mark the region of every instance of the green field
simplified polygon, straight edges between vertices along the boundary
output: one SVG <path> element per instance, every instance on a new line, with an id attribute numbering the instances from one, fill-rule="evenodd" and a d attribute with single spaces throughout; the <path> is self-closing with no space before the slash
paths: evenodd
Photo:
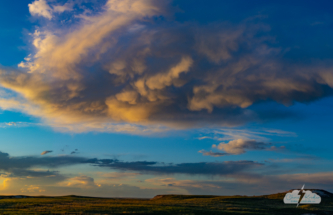
<path id="1" fill-rule="evenodd" d="M 271 195 L 251 197 L 241 196 L 215 196 L 169 195 L 158 196 L 152 199 L 126 199 L 104 198 L 95 198 L 74 196 L 56 197 L 31 197 L 19 198 L 2 196 L 0 200 L 0 214 L 190 214 L 234 214 L 249 214 L 258 215 L 262 214 L 269 215 L 279 214 L 288 215 L 286 214 L 295 215 L 307 214 L 326 215 L 333 214 L 333 196 L 322 198 L 322 203 L 318 205 L 302 205 L 298 208 L 294 205 L 285 205 L 283 202 L 284 193 Z"/>

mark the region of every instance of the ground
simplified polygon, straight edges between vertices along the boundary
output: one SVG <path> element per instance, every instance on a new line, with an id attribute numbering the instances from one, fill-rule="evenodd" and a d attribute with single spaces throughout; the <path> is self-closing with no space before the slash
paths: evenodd
<path id="1" fill-rule="evenodd" d="M 151 199 L 127 199 L 105 198 L 97 198 L 73 196 L 55 197 L 39 197 L 17 196 L 0 196 L 0 214 L 95 214 L 167 214 L 175 214 L 202 215 L 218 214 L 235 215 L 237 214 L 258 215 L 328 215 L 333 214 L 333 194 L 328 193 L 328 195 L 322 198 L 321 204 L 317 205 L 300 205 L 297 209 L 295 205 L 287 205 L 283 203 L 284 193 L 270 195 L 249 197 L 245 196 L 206 196 L 184 195 L 161 195 Z"/>

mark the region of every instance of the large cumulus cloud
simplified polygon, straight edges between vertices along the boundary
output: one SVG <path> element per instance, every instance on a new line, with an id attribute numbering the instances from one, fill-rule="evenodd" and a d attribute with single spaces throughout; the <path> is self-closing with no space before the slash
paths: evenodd
<path id="1" fill-rule="evenodd" d="M 0 105 L 2 109 L 18 110 L 41 118 L 49 125 L 59 129 L 65 129 L 78 132 L 95 130 L 125 132 L 157 131 L 163 128 L 182 128 L 192 126 L 205 126 L 209 124 L 230 126 L 260 119 L 261 115 L 248 108 L 256 102 L 271 101 L 289 105 L 295 101 L 308 102 L 331 94 L 333 85 L 333 76 L 332 67 L 329 63 L 306 66 L 287 63 L 282 58 L 286 49 L 276 44 L 266 25 L 245 21 L 237 25 L 218 23 L 204 26 L 194 23 L 179 23 L 169 18 L 169 1 L 139 0 L 108 0 L 100 12 L 88 15 L 75 16 L 82 18 L 69 28 L 58 29 L 49 25 L 40 27 L 32 36 L 35 52 L 23 62 L 19 64 L 20 69 L 1 69 L 0 74 L 0 83 L 2 87 L 17 93 L 14 97 L 2 96 Z"/>

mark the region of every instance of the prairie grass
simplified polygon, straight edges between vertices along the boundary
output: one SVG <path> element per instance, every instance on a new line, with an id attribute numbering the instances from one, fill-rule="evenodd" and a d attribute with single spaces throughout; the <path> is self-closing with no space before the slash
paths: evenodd
<path id="1" fill-rule="evenodd" d="M 164 215 L 168 214 L 197 215 L 208 215 L 219 214 L 234 215 L 238 214 L 247 215 L 298 215 L 307 214 L 326 215 L 333 214 L 333 198 L 323 198 L 322 203 L 318 205 L 301 205 L 297 209 L 295 205 L 285 205 L 282 200 L 285 194 L 276 194 L 272 195 L 254 197 L 236 196 L 212 196 L 170 195 L 158 196 L 152 199 L 128 199 L 106 198 L 96 198 L 72 196 L 58 197 L 43 197 L 23 198 L 19 199 L 15 198 L 3 197 L 0 200 L 0 214 L 72 214 L 92 214 L 96 215 L 113 214 L 159 214 Z"/>

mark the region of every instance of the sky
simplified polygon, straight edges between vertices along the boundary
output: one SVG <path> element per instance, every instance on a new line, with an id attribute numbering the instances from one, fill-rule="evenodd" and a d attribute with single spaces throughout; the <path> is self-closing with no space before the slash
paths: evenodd
<path id="1" fill-rule="evenodd" d="M 332 56 L 333 50 L 333 24 L 332 1 L 250 1 L 240 0 L 227 1 L 179 0 L 21 0 L 21 1 L 0 1 L 0 144 L 0 195 L 79 195 L 105 197 L 128 197 L 149 198 L 161 194 L 246 195 L 271 194 L 301 187 L 323 189 L 333 192 L 332 150 L 333 66 Z"/>

